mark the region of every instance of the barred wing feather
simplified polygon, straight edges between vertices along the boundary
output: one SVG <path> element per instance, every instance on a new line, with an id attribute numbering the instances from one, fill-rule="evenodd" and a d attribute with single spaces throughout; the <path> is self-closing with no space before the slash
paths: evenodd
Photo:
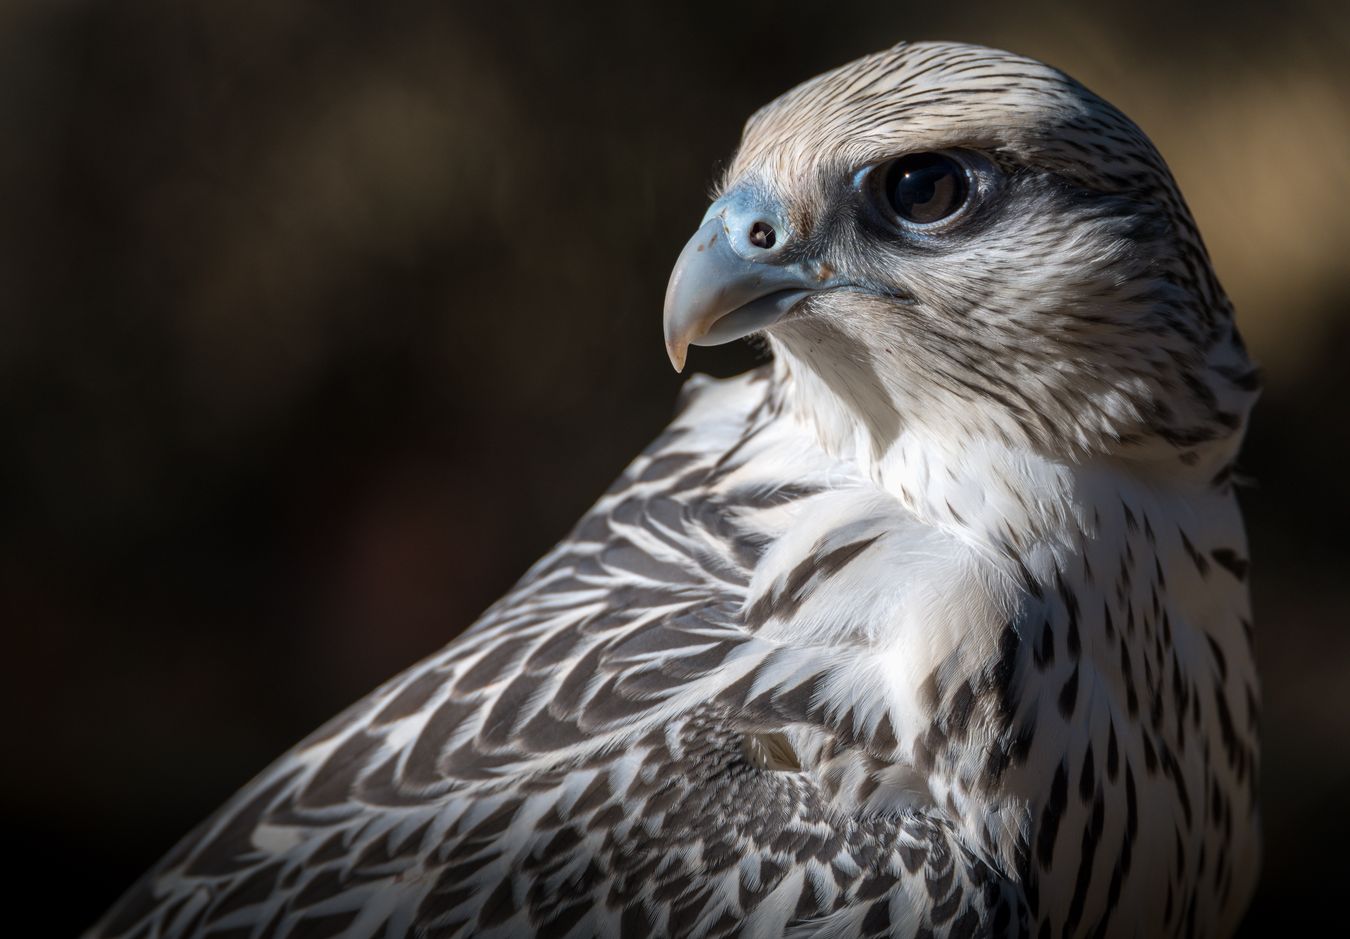
<path id="1" fill-rule="evenodd" d="M 782 935 L 883 935 L 894 913 L 957 928 L 1017 925 L 1015 901 L 989 868 L 962 853 L 945 823 L 932 817 L 858 818 L 837 812 L 813 775 L 767 767 L 753 744 L 792 722 L 812 720 L 799 688 L 842 662 L 838 649 L 793 649 L 753 635 L 742 626 L 748 583 L 766 540 L 760 516 L 817 491 L 810 479 L 775 483 L 741 474 L 771 427 L 763 382 L 753 378 L 692 391 L 682 417 L 638 458 L 572 533 L 460 639 L 379 689 L 278 761 L 166 858 L 102 923 L 95 936 L 418 937 L 552 935 Z M 903 902 L 906 882 L 920 895 L 917 904 Z"/>

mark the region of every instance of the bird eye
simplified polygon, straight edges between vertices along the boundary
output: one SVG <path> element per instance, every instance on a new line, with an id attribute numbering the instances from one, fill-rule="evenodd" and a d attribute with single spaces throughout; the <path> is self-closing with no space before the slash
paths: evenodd
<path id="1" fill-rule="evenodd" d="M 966 168 L 956 160 L 942 153 L 916 153 L 899 158 L 884 167 L 882 190 L 891 210 L 903 221 L 920 225 L 933 224 L 956 214 L 965 204 L 970 192 L 970 181 Z"/>

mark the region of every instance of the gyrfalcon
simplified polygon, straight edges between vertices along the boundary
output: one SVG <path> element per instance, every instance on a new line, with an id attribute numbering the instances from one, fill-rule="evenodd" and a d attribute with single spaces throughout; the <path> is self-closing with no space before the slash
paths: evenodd
<path id="1" fill-rule="evenodd" d="M 562 541 L 457 640 L 382 686 L 281 757 L 161 861 L 90 933 L 91 937 L 257 939 L 506 937 L 1227 936 L 1237 928 L 1259 867 L 1257 706 L 1243 526 L 1233 489 L 1233 466 L 1258 383 L 1193 220 L 1162 158 L 1133 122 L 1062 72 L 1021 56 L 966 44 L 904 43 L 805 82 L 754 114 L 713 204 L 676 263 L 663 310 L 667 351 L 678 369 L 690 348 L 762 332 L 773 362 L 732 380 L 689 379 L 676 418 Z"/>

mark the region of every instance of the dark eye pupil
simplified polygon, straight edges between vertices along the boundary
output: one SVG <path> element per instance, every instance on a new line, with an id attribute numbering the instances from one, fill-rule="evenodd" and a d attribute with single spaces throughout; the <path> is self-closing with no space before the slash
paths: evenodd
<path id="1" fill-rule="evenodd" d="M 893 162 L 886 173 L 885 192 L 891 206 L 902 219 L 917 223 L 931 223 L 950 216 L 964 204 L 968 191 L 966 175 L 961 165 L 949 157 L 934 153 L 908 155 Z"/>

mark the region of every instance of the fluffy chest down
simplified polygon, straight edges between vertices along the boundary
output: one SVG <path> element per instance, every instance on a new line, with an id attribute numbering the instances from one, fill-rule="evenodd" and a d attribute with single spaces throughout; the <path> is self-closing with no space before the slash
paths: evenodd
<path id="1" fill-rule="evenodd" d="M 972 687 L 972 699 L 955 702 L 958 707 L 974 706 L 974 687 L 991 690 L 1008 667 L 1005 628 L 1014 618 L 1019 599 L 1015 582 L 964 540 L 919 520 L 891 496 L 867 484 L 826 490 L 783 511 L 785 525 L 755 567 L 742 614 L 745 628 L 759 638 L 815 656 L 817 664 L 837 663 L 820 671 L 806 709 L 819 717 L 788 733 L 812 770 L 840 781 L 828 788 L 841 809 L 874 813 L 897 812 L 935 804 L 942 794 L 930 787 L 923 741 L 946 705 L 935 692 L 943 685 L 964 681 Z M 985 707 L 966 722 L 978 725 L 972 745 L 992 744 L 998 728 L 986 722 L 996 715 Z M 1008 698 L 1015 690 L 1005 682 L 998 693 Z M 840 746 L 844 740 L 863 743 L 854 749 Z M 998 709 L 1012 706 L 1011 699 L 997 702 Z"/>

